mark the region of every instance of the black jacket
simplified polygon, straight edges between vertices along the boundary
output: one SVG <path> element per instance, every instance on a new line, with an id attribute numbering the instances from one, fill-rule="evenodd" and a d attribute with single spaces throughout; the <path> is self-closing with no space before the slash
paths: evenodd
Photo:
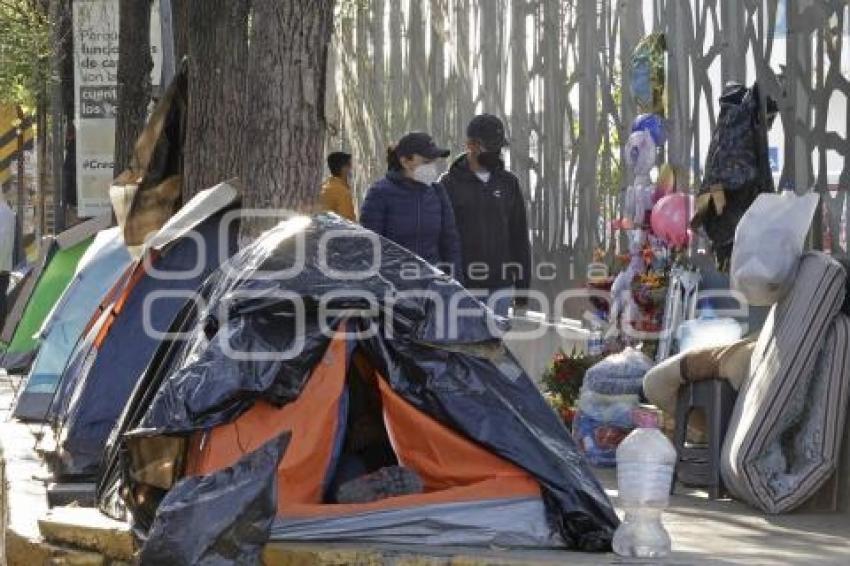
<path id="1" fill-rule="evenodd" d="M 453 206 L 457 228 L 460 237 L 465 285 L 471 289 L 484 289 L 493 290 L 513 285 L 518 289 L 528 289 L 531 276 L 530 246 L 525 204 L 517 177 L 502 167 L 492 173 L 486 184 L 471 170 L 465 155 L 457 159 L 440 181 L 445 188 Z"/>

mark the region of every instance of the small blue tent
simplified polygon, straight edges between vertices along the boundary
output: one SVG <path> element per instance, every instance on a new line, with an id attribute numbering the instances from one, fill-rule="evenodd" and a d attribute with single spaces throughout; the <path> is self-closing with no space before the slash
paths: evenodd
<path id="1" fill-rule="evenodd" d="M 99 232 L 79 263 L 75 275 L 48 317 L 39 334 L 40 347 L 29 373 L 26 385 L 19 397 L 13 415 L 19 419 L 29 421 L 43 421 L 56 388 L 59 377 L 67 364 L 75 345 L 91 322 L 92 318 L 103 298 L 115 284 L 131 263 L 131 257 L 123 241 L 120 228 L 116 227 Z"/>

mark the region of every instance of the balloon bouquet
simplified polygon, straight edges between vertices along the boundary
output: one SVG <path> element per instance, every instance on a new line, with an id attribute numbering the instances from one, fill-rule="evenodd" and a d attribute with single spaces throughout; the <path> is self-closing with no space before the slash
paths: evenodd
<path id="1" fill-rule="evenodd" d="M 636 119 L 625 149 L 626 164 L 632 172 L 634 179 L 625 192 L 623 217 L 614 223 L 614 227 L 625 232 L 628 249 L 628 265 L 615 278 L 611 288 L 612 306 L 610 319 L 611 323 L 631 324 L 634 331 L 647 333 L 661 331 L 667 275 L 676 251 L 686 248 L 692 236 L 688 226 L 693 203 L 691 196 L 677 191 L 675 170 L 666 165 L 660 170 L 657 183 L 653 183 L 651 174 L 656 164 L 659 147 L 666 143 L 664 120 L 655 114 L 643 114 Z M 632 342 L 626 335 L 626 343 Z"/>

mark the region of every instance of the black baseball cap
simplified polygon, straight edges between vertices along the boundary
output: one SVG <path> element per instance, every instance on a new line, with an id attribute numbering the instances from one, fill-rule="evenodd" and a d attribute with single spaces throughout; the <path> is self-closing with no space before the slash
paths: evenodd
<path id="1" fill-rule="evenodd" d="M 479 140 L 487 149 L 496 150 L 509 145 L 505 133 L 504 123 L 496 116 L 484 113 L 476 116 L 469 122 L 467 129 L 467 138 L 474 140 Z"/>
<path id="2" fill-rule="evenodd" d="M 450 155 L 450 151 L 437 146 L 429 134 L 422 132 L 411 132 L 402 137 L 397 144 L 395 148 L 396 154 L 400 157 L 406 157 L 417 154 L 429 159 L 446 158 Z"/>

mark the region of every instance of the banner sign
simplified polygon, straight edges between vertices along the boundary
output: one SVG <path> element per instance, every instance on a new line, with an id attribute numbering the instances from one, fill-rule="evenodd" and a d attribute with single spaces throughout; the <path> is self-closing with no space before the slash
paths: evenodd
<path id="1" fill-rule="evenodd" d="M 78 215 L 82 217 L 96 216 L 110 211 L 108 190 L 113 177 L 115 122 L 117 107 L 117 72 L 119 53 L 119 0 L 75 0 L 73 4 L 74 42 L 76 136 Z"/>
<path id="2" fill-rule="evenodd" d="M 118 104 L 117 79 L 119 52 L 119 0 L 73 0 L 75 90 L 76 168 L 78 213 L 80 217 L 97 216 L 110 211 L 108 192 L 113 176 L 115 125 Z M 158 2 L 154 2 L 151 20 L 152 53 L 154 60 L 153 84 L 158 85 L 161 68 L 161 40 Z"/>

